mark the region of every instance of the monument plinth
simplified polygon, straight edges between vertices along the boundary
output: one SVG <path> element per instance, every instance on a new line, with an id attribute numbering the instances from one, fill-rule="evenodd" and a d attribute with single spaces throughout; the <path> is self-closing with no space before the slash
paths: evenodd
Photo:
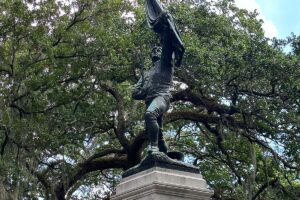
<path id="1" fill-rule="evenodd" d="M 149 155 L 138 165 L 130 169 L 123 174 L 123 178 L 119 185 L 117 186 L 115 195 L 110 199 L 115 200 L 186 200 L 209 200 L 213 193 L 213 191 L 209 190 L 206 182 L 196 168 L 185 163 L 168 158 L 159 153 L 155 154 Z"/>

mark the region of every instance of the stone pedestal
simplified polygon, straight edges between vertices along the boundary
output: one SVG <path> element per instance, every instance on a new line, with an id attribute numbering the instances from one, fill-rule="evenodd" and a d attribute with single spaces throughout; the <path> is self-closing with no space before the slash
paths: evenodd
<path id="1" fill-rule="evenodd" d="M 206 182 L 199 173 L 194 173 L 172 169 L 157 167 L 156 166 L 151 168 L 128 176 L 122 179 L 121 183 L 117 186 L 116 190 L 116 194 L 112 196 L 111 200 L 209 200 L 213 193 L 214 192 L 208 189 Z"/>

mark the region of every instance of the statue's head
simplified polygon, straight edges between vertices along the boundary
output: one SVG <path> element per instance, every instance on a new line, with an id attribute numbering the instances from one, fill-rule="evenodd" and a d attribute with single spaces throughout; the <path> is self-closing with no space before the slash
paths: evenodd
<path id="1" fill-rule="evenodd" d="M 151 54 L 151 58 L 153 62 L 154 62 L 160 59 L 161 58 L 162 48 L 158 46 L 156 46 L 152 49 Z"/>

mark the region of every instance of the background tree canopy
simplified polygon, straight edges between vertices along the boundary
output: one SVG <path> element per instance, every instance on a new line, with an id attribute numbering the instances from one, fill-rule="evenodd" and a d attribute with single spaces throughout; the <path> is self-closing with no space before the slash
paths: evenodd
<path id="1" fill-rule="evenodd" d="M 157 41 L 157 36 L 147 27 L 142 0 L 131 1 L 127 0 L 75 0 L 71 1 L 53 0 L 1 0 L 0 5 L 0 176 L 0 199 L 108 199 L 119 180 L 122 172 L 138 163 L 144 154 L 143 149 L 148 144 L 143 126 L 144 103 L 131 100 L 131 88 L 139 77 L 140 61 L 145 58 L 146 67 L 150 64 L 149 51 Z M 165 116 L 165 135 L 171 149 L 186 153 L 186 161 L 198 166 L 211 188 L 215 191 L 214 198 L 219 200 L 262 199 L 300 199 L 300 67 L 300 37 L 293 35 L 284 40 L 266 38 L 261 26 L 263 22 L 256 19 L 257 14 L 236 8 L 233 0 L 219 0 L 211 2 L 203 0 L 163 1 L 170 12 L 175 16 L 186 46 L 186 53 L 181 67 L 176 69 L 171 110 Z M 286 54 L 283 50 L 287 44 L 292 45 L 292 52 Z"/>

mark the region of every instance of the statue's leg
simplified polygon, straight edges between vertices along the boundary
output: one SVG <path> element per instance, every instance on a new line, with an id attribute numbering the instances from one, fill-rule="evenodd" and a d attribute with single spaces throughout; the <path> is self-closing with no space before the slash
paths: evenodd
<path id="1" fill-rule="evenodd" d="M 157 120 L 159 127 L 158 142 L 158 147 L 160 152 L 168 153 L 167 152 L 167 146 L 165 140 L 164 142 L 163 133 L 163 115 L 159 116 Z"/>
<path id="2" fill-rule="evenodd" d="M 145 121 L 148 138 L 149 138 L 151 151 L 158 151 L 158 144 L 159 128 L 158 119 L 163 113 L 167 111 L 169 106 L 169 102 L 163 97 L 161 96 L 157 96 L 159 97 L 155 97 L 151 102 L 146 105 L 148 105 L 145 114 Z"/>

